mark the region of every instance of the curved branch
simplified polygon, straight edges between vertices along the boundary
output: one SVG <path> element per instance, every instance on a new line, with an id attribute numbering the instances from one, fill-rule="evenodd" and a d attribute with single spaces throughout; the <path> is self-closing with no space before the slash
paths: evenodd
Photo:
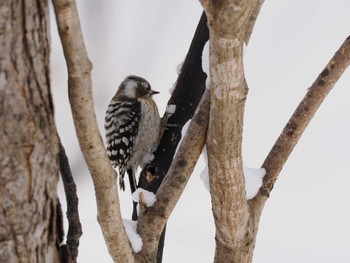
<path id="1" fill-rule="evenodd" d="M 106 153 L 98 128 L 93 105 L 91 75 L 91 64 L 88 58 L 83 38 L 75 1 L 73 0 L 53 0 L 59 32 L 63 48 L 68 70 L 69 97 L 76 131 L 80 147 L 86 161 L 94 183 L 98 213 L 98 220 L 101 227 L 108 250 L 114 262 L 133 262 L 134 260 L 130 246 L 123 226 L 121 217 L 115 172 L 112 167 Z"/>
<path id="2" fill-rule="evenodd" d="M 260 190 L 259 195 L 255 198 L 264 199 L 262 201 L 267 199 L 280 172 L 293 149 L 298 142 L 302 134 L 309 123 L 325 98 L 346 69 L 350 64 L 350 35 L 338 50 L 318 77 L 309 89 L 307 93 L 293 114 L 288 122 L 266 158 L 262 166 L 267 172 L 264 178 L 263 186 Z"/>
<path id="3" fill-rule="evenodd" d="M 77 262 L 76 261 L 78 254 L 79 240 L 82 234 L 82 229 L 79 216 L 78 205 L 79 200 L 78 199 L 76 191 L 76 187 L 65 150 L 60 140 L 59 145 L 60 147 L 59 151 L 59 155 L 60 171 L 64 187 L 66 197 L 67 207 L 67 211 L 66 215 L 68 220 L 69 226 L 67 236 L 67 244 L 69 248 L 70 253 L 73 262 Z"/>

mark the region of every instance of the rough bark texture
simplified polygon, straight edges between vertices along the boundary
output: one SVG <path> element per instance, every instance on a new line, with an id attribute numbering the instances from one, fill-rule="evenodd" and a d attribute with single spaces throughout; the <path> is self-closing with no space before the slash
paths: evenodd
<path id="1" fill-rule="evenodd" d="M 210 36 L 210 60 L 211 82 L 210 120 L 207 141 L 210 183 L 214 217 L 216 228 L 216 245 L 215 262 L 251 262 L 260 218 L 262 210 L 277 177 L 303 132 L 326 96 L 350 63 L 350 40 L 349 36 L 319 76 L 306 95 L 285 127 L 266 159 L 263 165 L 267 172 L 260 192 L 253 200 L 247 201 L 244 192 L 244 182 L 242 174 L 242 163 L 241 150 L 244 102 L 246 93 L 242 60 L 242 41 L 248 41 L 256 18 L 263 2 L 262 0 L 250 1 L 218 1 L 202 0 L 201 2 L 207 13 Z"/>
<path id="2" fill-rule="evenodd" d="M 103 143 L 99 131 L 94 110 L 92 95 L 91 70 L 92 67 L 87 54 L 80 25 L 76 4 L 74 0 L 54 0 L 53 2 L 60 36 L 68 69 L 69 98 L 75 127 L 81 150 L 86 161 L 93 180 L 95 190 L 98 213 L 97 217 L 109 252 L 114 262 L 133 262 L 134 258 L 132 252 L 122 221 L 115 172 L 110 163 Z"/>
<path id="3" fill-rule="evenodd" d="M 216 228 L 216 241 L 215 262 L 251 262 L 255 241 L 254 235 L 256 227 L 250 208 L 245 196 L 244 179 L 242 165 L 242 154 L 241 152 L 244 110 L 245 102 L 248 89 L 245 81 L 243 63 L 243 41 L 248 41 L 256 18 L 263 1 L 256 0 L 244 1 L 232 1 L 228 0 L 218 1 L 202 0 L 201 2 L 207 14 L 210 37 L 210 76 L 211 80 L 210 89 L 210 117 L 206 144 L 207 144 L 209 175 L 213 214 Z"/>
<path id="4" fill-rule="evenodd" d="M 61 212 L 57 197 L 58 165 L 58 140 L 54 123 L 50 89 L 49 64 L 48 6 L 46 0 L 28 0 L 24 1 L 2 0 L 0 7 L 0 150 L 0 198 L 1 202 L 0 219 L 0 262 L 60 262 L 58 245 L 62 241 L 61 218 Z"/>
<path id="5" fill-rule="evenodd" d="M 212 201 L 212 207 L 216 228 L 216 246 L 217 244 L 216 257 L 220 258 L 217 262 L 248 262 L 244 257 L 242 261 L 237 258 L 242 256 L 242 253 L 226 253 L 231 249 L 238 250 L 242 246 L 241 242 L 244 240 L 245 232 L 249 217 L 248 205 L 245 196 L 245 192 L 242 165 L 242 161 L 241 148 L 244 106 L 247 90 L 244 78 L 242 55 L 242 43 L 236 39 L 223 39 L 213 34 L 210 35 L 211 43 L 211 63 L 213 63 L 211 69 L 211 108 L 207 144 L 210 185 Z M 224 254 L 224 258 L 220 257 Z"/>

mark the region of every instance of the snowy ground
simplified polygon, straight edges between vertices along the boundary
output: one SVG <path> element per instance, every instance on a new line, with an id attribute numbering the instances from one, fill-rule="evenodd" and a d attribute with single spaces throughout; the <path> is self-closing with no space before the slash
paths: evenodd
<path id="1" fill-rule="evenodd" d="M 343 263 L 350 262 L 350 213 L 348 208 L 350 201 L 350 123 L 349 119 L 350 105 L 350 69 L 329 95 L 311 123 L 285 166 L 265 207 L 261 220 L 254 258 L 254 263 L 287 263 L 332 262 Z M 288 119 L 309 87 L 333 54 L 349 34 L 350 15 L 350 1 L 346 0 L 271 0 L 265 2 L 246 52 L 246 77 L 250 89 L 246 106 L 243 153 L 248 167 L 259 167 Z M 168 91 L 176 79 L 176 66 L 184 59 L 201 13 L 201 7 L 198 1 L 180 0 L 176 1 L 108 0 L 103 1 L 79 0 L 79 5 L 83 30 L 88 51 L 93 64 L 93 81 L 96 113 L 103 137 L 103 122 L 105 110 L 119 83 L 126 75 L 133 74 L 140 75 L 149 80 L 154 89 L 163 92 L 155 97 L 163 114 L 169 95 Z M 96 208 L 92 183 L 78 147 L 68 104 L 65 65 L 54 22 L 52 22 L 52 69 L 53 89 L 57 125 L 68 155 L 76 178 L 80 203 L 80 212 L 84 234 L 81 239 L 79 262 L 111 262 L 96 219 Z M 164 259 L 165 263 L 212 262 L 214 251 L 214 228 L 210 204 L 210 195 L 199 178 L 205 164 L 202 159 L 198 164 L 194 173 L 168 224 Z M 131 217 L 131 199 L 128 189 L 120 194 L 124 218 Z M 60 194 L 63 206 L 65 201 L 61 189 Z"/>

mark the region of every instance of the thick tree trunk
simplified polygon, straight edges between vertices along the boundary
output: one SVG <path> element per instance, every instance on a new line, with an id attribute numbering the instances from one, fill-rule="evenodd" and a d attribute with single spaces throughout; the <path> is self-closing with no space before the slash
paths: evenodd
<path id="1" fill-rule="evenodd" d="M 213 214 L 215 219 L 216 231 L 216 245 L 215 262 L 249 262 L 250 253 L 242 253 L 241 249 L 244 245 L 247 227 L 249 219 L 249 208 L 245 195 L 242 165 L 242 158 L 241 149 L 244 105 L 247 93 L 247 89 L 244 78 L 242 54 L 242 43 L 239 39 L 233 38 L 232 39 L 220 37 L 211 32 L 210 36 L 211 60 L 211 98 L 210 102 L 211 106 L 209 126 L 207 139 L 208 159 Z"/>
<path id="2" fill-rule="evenodd" d="M 1 202 L 0 219 L 0 262 L 60 262 L 60 257 L 58 247 L 62 233 L 60 229 L 61 225 L 61 212 L 57 196 L 58 166 L 58 141 L 53 116 L 53 109 L 50 92 L 49 63 L 48 4 L 46 0 L 2 0 L 0 7 L 0 141 L 0 198 Z"/>
<path id="3" fill-rule="evenodd" d="M 262 4 L 260 0 L 239 1 L 227 0 L 222 1 L 200 0 L 207 14 L 210 37 L 210 112 L 208 132 L 206 141 L 208 158 L 210 189 L 212 200 L 212 207 L 216 230 L 216 246 L 214 262 L 221 263 L 231 262 L 236 263 L 244 263 L 251 262 L 255 243 L 258 222 L 259 218 L 255 217 L 246 197 L 242 164 L 242 143 L 244 108 L 248 90 L 244 75 L 243 58 L 243 42 L 248 41 L 256 18 Z"/>

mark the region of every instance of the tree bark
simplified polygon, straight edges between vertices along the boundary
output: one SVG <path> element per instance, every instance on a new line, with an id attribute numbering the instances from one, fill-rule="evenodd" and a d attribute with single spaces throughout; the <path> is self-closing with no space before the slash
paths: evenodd
<path id="1" fill-rule="evenodd" d="M 3 0 L 0 7 L 0 143 L 0 198 L 1 202 L 0 219 L 0 262 L 60 262 L 59 245 L 62 240 L 61 217 L 61 212 L 57 196 L 58 167 L 58 140 L 53 115 L 53 108 L 50 90 L 49 53 L 50 49 L 48 15 L 48 5 L 46 0 L 33 0 L 19 1 Z"/>
<path id="2" fill-rule="evenodd" d="M 242 163 L 242 142 L 243 122 L 245 102 L 248 90 L 244 75 L 243 60 L 243 41 L 248 42 L 258 13 L 263 2 L 259 0 L 239 1 L 226 0 L 220 1 L 200 0 L 208 17 L 208 24 L 210 36 L 210 108 L 208 132 L 206 142 L 207 147 L 210 188 L 212 203 L 212 208 L 216 230 L 215 241 L 216 239 L 215 262 L 251 262 L 255 243 L 256 226 L 253 214 L 246 199 Z"/>
<path id="3" fill-rule="evenodd" d="M 112 167 L 107 155 L 98 127 L 94 110 L 92 94 L 91 71 L 92 66 L 87 54 L 81 28 L 76 4 L 74 0 L 53 0 L 54 7 L 60 36 L 68 69 L 68 80 L 69 98 L 75 127 L 80 147 L 92 177 L 95 190 L 97 206 L 97 217 L 109 252 L 114 262 L 134 262 L 133 253 L 122 222 L 119 199 L 116 180 L 116 172 Z"/>
<path id="4" fill-rule="evenodd" d="M 207 141 L 208 160 L 210 185 L 212 201 L 212 207 L 216 228 L 216 254 L 217 262 L 247 262 L 247 260 L 240 261 L 234 253 L 227 253 L 231 250 L 238 251 L 242 241 L 245 235 L 245 231 L 249 216 L 248 206 L 245 194 L 241 149 L 244 106 L 247 92 L 247 88 L 244 79 L 242 53 L 242 42 L 236 39 L 221 38 L 213 33 L 210 35 L 211 61 L 211 106 L 209 126 Z M 237 253 L 241 257 L 241 253 Z M 220 257 L 224 254 L 224 258 Z"/>
<path id="5" fill-rule="evenodd" d="M 308 90 L 306 94 L 287 123 L 266 158 L 262 166 L 266 171 L 263 184 L 257 196 L 253 200 L 258 210 L 262 210 L 265 202 L 267 200 L 277 178 L 292 151 L 298 142 L 306 128 L 319 108 L 326 97 L 333 88 L 335 84 L 350 65 L 350 37 L 349 35 Z"/>
<path id="6" fill-rule="evenodd" d="M 251 262 L 260 218 L 262 210 L 277 177 L 288 157 L 323 100 L 350 63 L 350 37 L 346 40 L 313 84 L 285 127 L 266 159 L 263 165 L 267 172 L 262 186 L 258 194 L 254 199 L 247 201 L 245 195 L 241 151 L 244 100 L 246 93 L 241 48 L 244 41 L 248 41 L 256 18 L 262 4 L 263 0 L 241 1 L 218 1 L 202 0 L 201 2 L 207 13 L 210 36 L 211 105 L 209 126 L 207 140 L 210 185 L 216 231 L 216 243 L 215 262 Z"/>

